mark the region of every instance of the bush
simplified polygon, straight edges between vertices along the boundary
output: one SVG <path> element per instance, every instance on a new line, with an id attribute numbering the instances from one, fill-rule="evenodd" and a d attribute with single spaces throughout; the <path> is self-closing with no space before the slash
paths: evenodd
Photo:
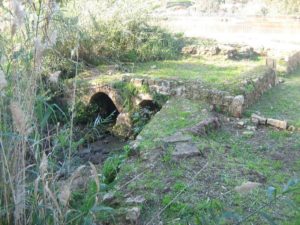
<path id="1" fill-rule="evenodd" d="M 98 11 L 83 15 L 89 18 L 84 19 L 83 16 L 77 16 L 76 13 L 61 13 L 56 20 L 56 25 L 59 35 L 55 53 L 56 57 L 60 55 L 65 58 L 69 57 L 74 46 L 78 45 L 79 59 L 93 65 L 106 64 L 125 62 L 135 62 L 170 59 L 176 58 L 180 53 L 185 41 L 182 34 L 173 34 L 164 29 L 157 26 L 149 25 L 148 20 L 150 20 L 146 12 L 140 11 L 128 12 L 124 8 L 125 12 L 120 14 L 115 13 L 112 17 L 98 17 Z M 68 73 L 74 69 L 70 63 L 60 59 L 55 67 L 58 70 Z M 110 9 L 105 9 L 104 15 Z M 79 3 L 86 7 L 85 3 Z"/>
<path id="2" fill-rule="evenodd" d="M 115 179 L 119 171 L 121 162 L 121 158 L 117 156 L 113 156 L 113 157 L 108 158 L 104 163 L 102 170 L 103 175 L 104 179 L 104 183 L 108 184 L 112 183 Z"/>

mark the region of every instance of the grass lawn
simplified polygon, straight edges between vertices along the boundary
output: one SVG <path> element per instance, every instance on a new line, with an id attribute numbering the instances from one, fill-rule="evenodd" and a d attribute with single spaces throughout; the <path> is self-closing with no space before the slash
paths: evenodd
<path id="1" fill-rule="evenodd" d="M 183 58 L 179 60 L 171 60 L 161 61 L 142 63 L 136 64 L 134 69 L 134 73 L 140 75 L 144 75 L 157 78 L 173 79 L 188 80 L 195 80 L 200 81 L 218 88 L 219 87 L 229 86 L 235 83 L 240 80 L 242 74 L 250 70 L 259 65 L 264 65 L 264 59 L 260 58 L 256 60 L 243 60 L 237 61 L 231 60 L 227 60 L 222 56 L 215 56 L 211 57 L 193 57 Z"/>
<path id="2" fill-rule="evenodd" d="M 231 92 L 238 95 L 240 84 L 246 77 L 255 76 L 255 70 L 265 63 L 264 58 L 259 58 L 255 60 L 241 60 L 237 61 L 233 60 L 227 60 L 222 56 L 208 56 L 206 57 L 182 57 L 181 59 L 175 60 L 156 61 L 143 63 L 131 64 L 123 67 L 129 71 L 128 75 L 139 77 L 147 77 L 161 79 L 169 79 L 185 81 L 196 81 L 201 83 L 208 88 L 222 90 Z M 100 65 L 92 70 L 87 70 L 80 73 L 79 77 L 83 82 L 87 82 L 94 85 L 97 84 L 104 84 L 117 82 L 121 80 L 124 75 L 124 73 L 116 69 L 111 69 L 112 66 L 104 65 Z"/>

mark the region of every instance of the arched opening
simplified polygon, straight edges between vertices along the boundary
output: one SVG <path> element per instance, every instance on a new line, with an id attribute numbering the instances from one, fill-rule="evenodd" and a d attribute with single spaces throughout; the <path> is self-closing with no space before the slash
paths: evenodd
<path id="1" fill-rule="evenodd" d="M 111 122 L 115 122 L 120 112 L 118 110 L 116 106 L 109 96 L 107 94 L 100 92 L 95 94 L 91 97 L 90 104 L 91 106 L 96 115 L 95 116 L 95 117 L 99 116 L 103 119 L 111 120 Z"/>
<path id="2" fill-rule="evenodd" d="M 151 111 L 149 112 L 155 113 L 160 110 L 160 109 L 159 105 L 151 100 L 143 100 L 139 103 L 139 107 L 142 109 L 145 109 Z"/>

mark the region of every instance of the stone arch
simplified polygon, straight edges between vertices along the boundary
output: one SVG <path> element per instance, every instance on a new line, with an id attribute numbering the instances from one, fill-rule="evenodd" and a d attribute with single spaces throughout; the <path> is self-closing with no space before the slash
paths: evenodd
<path id="1" fill-rule="evenodd" d="M 92 105 L 97 108 L 98 113 L 103 117 L 107 117 L 111 115 L 114 122 L 115 121 L 116 121 L 119 116 L 124 113 L 123 101 L 121 96 L 117 90 L 109 86 L 103 86 L 99 87 L 100 86 L 91 88 L 87 99 L 89 104 Z"/>
<path id="2" fill-rule="evenodd" d="M 96 87 L 91 89 L 89 96 L 90 96 L 88 101 L 90 104 L 94 100 L 96 96 L 101 97 L 101 96 L 105 98 L 108 97 L 114 105 L 119 113 L 122 113 L 124 110 L 122 98 L 121 96 L 116 89 L 112 89 L 114 88 L 107 86 L 103 86 L 101 87 Z"/>
<path id="3" fill-rule="evenodd" d="M 111 118 L 114 122 L 120 113 L 116 106 L 110 97 L 106 94 L 102 92 L 97 92 L 92 96 L 90 100 L 90 104 L 94 107 L 96 107 L 97 114 L 101 116 L 102 118 L 106 118 L 111 117 Z"/>

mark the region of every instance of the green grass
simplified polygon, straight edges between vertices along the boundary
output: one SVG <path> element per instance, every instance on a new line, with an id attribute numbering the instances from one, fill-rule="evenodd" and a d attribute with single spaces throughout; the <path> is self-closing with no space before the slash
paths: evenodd
<path id="1" fill-rule="evenodd" d="M 148 76 L 158 78 L 172 79 L 189 80 L 194 80 L 201 81 L 208 85 L 218 88 L 230 88 L 230 86 L 237 83 L 237 80 L 240 80 L 242 74 L 248 71 L 257 66 L 262 65 L 264 60 L 261 59 L 257 60 L 243 60 L 239 61 L 227 60 L 220 56 L 215 56 L 213 57 L 203 57 L 199 58 L 193 57 L 187 58 L 183 58 L 180 60 L 171 60 L 161 61 L 142 63 L 136 65 L 134 70 L 135 74 Z"/>
<path id="2" fill-rule="evenodd" d="M 254 112 L 258 111 L 264 116 L 277 119 L 286 120 L 296 127 L 300 127 L 300 70 L 290 76 L 285 78 L 285 83 L 281 84 L 276 87 L 271 89 L 264 94 L 258 103 L 257 103 L 251 107 L 246 111 L 246 115 L 249 115 Z"/>
<path id="3" fill-rule="evenodd" d="M 243 60 L 237 61 L 231 60 L 227 60 L 222 56 L 206 56 L 204 57 L 183 57 L 177 60 L 153 61 L 149 62 L 132 64 L 129 69 L 131 76 L 140 77 L 145 77 L 161 79 L 169 79 L 185 81 L 196 81 L 201 83 L 208 88 L 214 88 L 233 92 L 233 94 L 238 94 L 241 82 L 246 78 L 255 76 L 260 70 L 256 71 L 256 68 L 260 68 L 259 66 L 264 65 L 264 58 L 259 58 L 255 60 Z M 86 83 L 88 85 L 99 85 L 110 84 L 122 81 L 124 74 L 123 72 L 117 70 L 110 74 L 109 70 L 110 66 L 101 65 L 96 69 L 82 72 L 79 76 L 79 80 Z"/>

